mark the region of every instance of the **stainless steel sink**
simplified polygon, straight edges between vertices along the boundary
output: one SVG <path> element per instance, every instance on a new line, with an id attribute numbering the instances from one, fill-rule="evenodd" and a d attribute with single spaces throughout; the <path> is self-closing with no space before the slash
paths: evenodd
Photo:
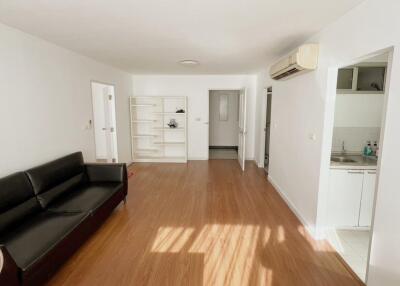
<path id="1" fill-rule="evenodd" d="M 331 161 L 334 162 L 349 163 L 353 163 L 357 161 L 346 157 L 340 156 L 331 156 Z"/>

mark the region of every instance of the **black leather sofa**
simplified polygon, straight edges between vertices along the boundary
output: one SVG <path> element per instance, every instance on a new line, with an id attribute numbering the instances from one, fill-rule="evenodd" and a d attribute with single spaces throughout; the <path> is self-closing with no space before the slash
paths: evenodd
<path id="1" fill-rule="evenodd" d="M 2 257 L 3 263 L 0 275 L 0 285 L 41 285 L 49 279 L 56 271 L 102 223 L 119 203 L 126 200 L 127 192 L 127 172 L 125 164 L 84 164 L 82 154 L 78 152 L 23 172 L 19 172 L 0 179 L 0 248 Z"/>

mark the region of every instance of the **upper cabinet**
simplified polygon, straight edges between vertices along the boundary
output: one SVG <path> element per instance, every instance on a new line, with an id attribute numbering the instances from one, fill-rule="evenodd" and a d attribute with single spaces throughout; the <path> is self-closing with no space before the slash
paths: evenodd
<path id="1" fill-rule="evenodd" d="M 379 92 L 383 93 L 385 83 L 386 67 L 358 67 L 357 87 L 357 91 L 362 91 Z"/>
<path id="2" fill-rule="evenodd" d="M 349 90 L 353 90 L 353 82 L 354 68 L 343 68 L 338 70 L 338 74 L 337 87 L 338 90 L 348 91 Z"/>
<path id="3" fill-rule="evenodd" d="M 342 94 L 367 94 L 372 93 L 383 94 L 384 90 L 385 81 L 386 73 L 386 63 L 362 63 L 362 64 L 339 69 L 338 74 L 337 89 L 337 93 Z"/>

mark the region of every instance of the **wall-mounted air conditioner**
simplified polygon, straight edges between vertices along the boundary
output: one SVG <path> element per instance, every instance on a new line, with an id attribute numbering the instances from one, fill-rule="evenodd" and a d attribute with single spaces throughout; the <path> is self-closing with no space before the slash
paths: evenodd
<path id="1" fill-rule="evenodd" d="M 314 70 L 317 68 L 318 61 L 319 45 L 317 44 L 305 44 L 298 48 L 288 56 L 282 59 L 278 62 L 271 66 L 270 71 L 270 75 L 272 79 L 278 80 L 282 80 L 287 79 L 296 75 L 302 74 L 302 73 Z"/>

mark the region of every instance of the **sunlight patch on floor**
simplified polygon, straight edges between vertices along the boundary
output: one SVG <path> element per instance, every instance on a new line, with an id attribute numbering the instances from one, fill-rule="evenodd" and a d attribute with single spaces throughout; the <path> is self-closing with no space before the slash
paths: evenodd
<path id="1" fill-rule="evenodd" d="M 156 237 L 151 249 L 151 252 L 163 253 L 164 252 L 176 253 L 181 251 L 182 248 L 186 243 L 194 231 L 194 228 L 174 227 L 159 227 Z"/>
<path id="2" fill-rule="evenodd" d="M 260 266 L 259 264 L 258 269 L 256 284 L 258 286 L 272 286 L 272 282 L 273 276 L 272 278 L 273 271 L 264 267 L 261 264 Z"/>
<path id="3" fill-rule="evenodd" d="M 205 225 L 201 232 L 191 247 L 189 252 L 194 253 L 205 253 L 204 278 L 204 285 L 238 285 L 245 286 L 249 284 L 251 273 L 253 270 L 255 253 L 260 227 L 251 225 Z"/>
<path id="4" fill-rule="evenodd" d="M 284 226 L 278 226 L 277 236 L 277 240 L 279 243 L 283 243 L 285 240 L 285 231 L 283 227 Z"/>
<path id="5" fill-rule="evenodd" d="M 262 244 L 264 248 L 268 243 L 270 239 L 271 235 L 271 229 L 267 227 L 265 227 L 264 230 L 264 232 L 261 239 L 262 239 Z"/>
<path id="6" fill-rule="evenodd" d="M 257 285 L 264 286 L 270 286 L 272 279 L 272 271 L 264 267 L 255 261 L 256 248 L 258 243 L 264 247 L 269 242 L 271 235 L 271 230 L 265 227 L 263 232 L 260 231 L 260 226 L 248 225 L 232 225 L 206 224 L 200 231 L 196 237 L 192 237 L 194 232 L 194 228 L 176 227 L 160 227 L 151 248 L 151 252 L 162 253 L 177 253 L 188 249 L 188 253 L 204 254 L 204 262 L 203 285 L 228 285 L 249 286 L 251 282 L 258 281 Z M 278 232 L 278 239 L 284 240 L 284 234 L 283 229 Z M 189 246 L 189 240 L 194 242 Z"/>

